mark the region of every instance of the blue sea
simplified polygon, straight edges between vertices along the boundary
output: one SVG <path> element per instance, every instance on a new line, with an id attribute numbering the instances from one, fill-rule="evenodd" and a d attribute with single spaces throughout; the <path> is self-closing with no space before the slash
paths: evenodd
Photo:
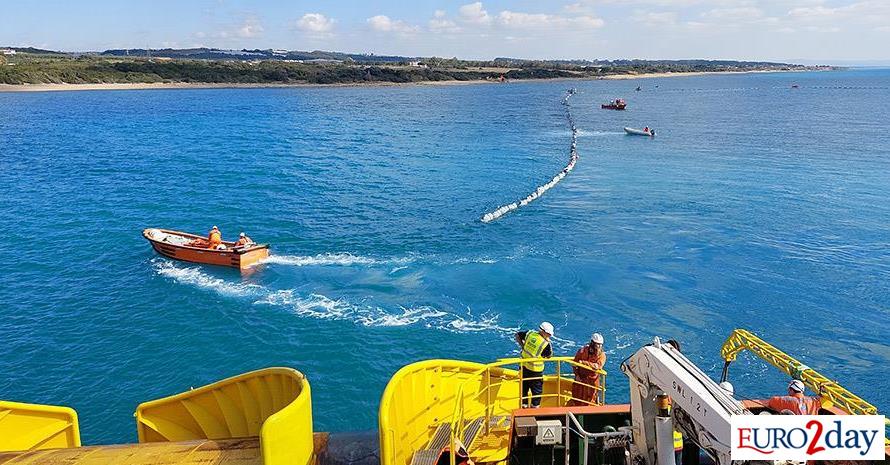
<path id="1" fill-rule="evenodd" d="M 720 345 L 734 328 L 747 328 L 880 407 L 890 412 L 890 130 L 890 70 L 704 76 L 620 81 L 513 82 L 499 85 L 0 93 L 0 399 L 66 405 L 78 410 L 84 443 L 133 442 L 135 405 L 263 366 L 290 366 L 305 372 L 312 384 L 316 431 L 374 430 L 379 399 L 390 376 L 405 364 L 434 357 L 488 361 L 517 353 L 511 334 L 549 320 L 556 326 L 556 352 L 569 356 L 597 330 L 606 336 L 609 402 L 626 402 L 629 393 L 619 362 L 656 336 L 680 340 L 685 353 L 716 379 L 722 367 Z M 157 256 L 141 236 L 142 228 L 158 227 L 205 233 L 214 224 L 231 240 L 241 231 L 272 246 L 272 258 L 249 273 L 172 261 Z M 757 398 L 784 392 L 787 378 L 777 370 L 746 354 L 729 370 L 739 396 Z M 568 163 L 571 133 L 561 102 L 567 87 L 578 88 L 569 105 L 578 130 L 578 161 L 573 172 L 537 200 L 485 225 L 482 214 L 529 195 Z M 600 104 L 618 96 L 629 100 L 627 112 L 600 110 Z M 625 136 L 623 126 L 657 128 L 656 138 Z"/>

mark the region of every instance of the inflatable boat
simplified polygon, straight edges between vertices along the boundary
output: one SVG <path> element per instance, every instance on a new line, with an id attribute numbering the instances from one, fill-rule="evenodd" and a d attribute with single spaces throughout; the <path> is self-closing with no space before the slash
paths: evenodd
<path id="1" fill-rule="evenodd" d="M 654 137 L 656 133 L 654 129 L 647 130 L 625 127 L 624 130 L 628 135 L 634 135 Z"/>

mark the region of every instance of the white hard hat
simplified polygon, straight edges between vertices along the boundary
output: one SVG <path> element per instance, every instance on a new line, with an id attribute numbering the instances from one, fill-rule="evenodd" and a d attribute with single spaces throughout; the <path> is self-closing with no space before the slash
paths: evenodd
<path id="1" fill-rule="evenodd" d="M 217 229 L 219 228 L 215 225 L 211 228 L 213 229 Z"/>
<path id="2" fill-rule="evenodd" d="M 729 382 L 728 381 L 724 381 L 720 383 L 719 382 L 719 387 L 731 394 L 734 394 L 734 389 L 733 385 Z"/>
<path id="3" fill-rule="evenodd" d="M 246 236 L 245 235 L 244 231 L 243 233 L 242 231 L 239 236 L 242 237 Z"/>
<path id="4" fill-rule="evenodd" d="M 541 323 L 539 328 L 541 331 L 546 333 L 550 335 L 554 335 L 554 328 L 552 324 L 546 321 Z"/>
<path id="5" fill-rule="evenodd" d="M 795 379 L 790 382 L 788 386 L 790 390 L 802 393 L 805 391 L 805 386 L 803 382 Z"/>
<path id="6" fill-rule="evenodd" d="M 593 333 L 591 337 L 591 342 L 599 344 L 603 344 L 604 340 L 603 336 L 599 333 Z"/>

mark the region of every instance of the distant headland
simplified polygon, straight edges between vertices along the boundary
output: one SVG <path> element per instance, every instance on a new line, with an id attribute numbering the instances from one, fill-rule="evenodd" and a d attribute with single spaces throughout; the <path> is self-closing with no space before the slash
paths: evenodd
<path id="1" fill-rule="evenodd" d="M 30 48 L 0 48 L 0 90 L 57 90 L 204 87 L 237 87 L 327 85 L 395 85 L 399 84 L 497 82 L 543 79 L 610 79 L 738 72 L 763 72 L 829 70 L 831 66 L 808 66 L 785 63 L 720 60 L 530 60 L 511 58 L 498 58 L 488 61 L 463 60 L 455 58 L 386 56 L 317 51 L 257 50 L 227 50 L 208 48 L 180 49 L 117 49 L 100 52 L 63 52 Z"/>

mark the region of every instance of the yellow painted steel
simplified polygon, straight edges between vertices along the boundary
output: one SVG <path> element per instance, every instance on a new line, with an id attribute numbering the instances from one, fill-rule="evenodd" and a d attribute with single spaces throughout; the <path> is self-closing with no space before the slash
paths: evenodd
<path id="1" fill-rule="evenodd" d="M 745 329 L 735 329 L 724 343 L 721 349 L 721 355 L 725 362 L 724 373 L 725 378 L 729 364 L 734 361 L 739 353 L 745 350 L 749 351 L 793 378 L 802 380 L 806 386 L 848 414 L 859 415 L 879 415 L 877 408 L 838 384 L 753 334 Z M 885 439 L 886 444 L 890 447 L 890 439 Z M 886 419 L 887 425 L 890 426 L 890 419 Z"/>
<path id="2" fill-rule="evenodd" d="M 144 403 L 138 406 L 136 413 L 138 437 L 140 442 L 185 441 L 199 439 L 226 439 L 259 436 L 264 465 L 277 465 L 281 464 L 304 465 L 313 463 L 313 439 L 310 384 L 301 373 L 289 368 L 268 368 L 243 374 L 176 395 Z"/>
<path id="3" fill-rule="evenodd" d="M 73 409 L 66 407 L 0 401 L 0 451 L 17 451 L 75 447 L 80 447 L 80 439 L 77 415 Z"/>
<path id="4" fill-rule="evenodd" d="M 80 447 L 76 412 L 69 408 L 0 402 L 0 463 L 59 465 L 106 465 L 124 463 L 131 465 L 163 464 L 168 465 L 228 464 L 233 465 L 313 465 L 315 461 L 310 385 L 301 372 L 288 368 L 269 368 L 243 374 L 179 394 L 141 404 L 136 411 L 137 427 L 140 444 Z"/>
<path id="5" fill-rule="evenodd" d="M 511 416 L 512 411 L 520 407 L 520 372 L 516 369 L 523 360 L 515 357 L 488 364 L 454 360 L 430 360 L 413 363 L 402 368 L 391 378 L 382 396 L 379 414 L 381 465 L 410 465 L 414 453 L 428 445 L 440 424 L 448 424 L 450 443 L 463 434 L 469 420 L 483 418 L 484 428 L 470 452 L 471 457 L 480 462 L 496 462 L 506 458 L 509 443 L 498 436 L 502 431 L 489 431 L 491 417 Z M 547 407 L 563 406 L 571 398 L 572 378 L 550 374 L 545 376 L 542 406 Z M 568 356 L 540 360 L 556 366 L 556 373 L 561 373 L 563 364 L 576 365 Z M 602 403 L 606 372 L 601 370 L 598 403 Z"/>

